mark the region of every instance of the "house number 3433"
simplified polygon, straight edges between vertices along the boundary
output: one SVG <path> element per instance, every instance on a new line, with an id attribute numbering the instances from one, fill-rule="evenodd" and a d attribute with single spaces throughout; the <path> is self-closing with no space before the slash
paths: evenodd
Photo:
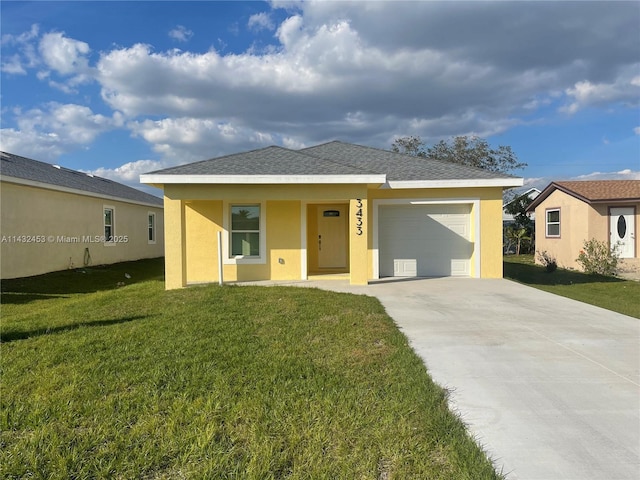
<path id="1" fill-rule="evenodd" d="M 356 229 L 356 235 L 361 236 L 363 233 L 363 213 L 362 206 L 363 208 L 362 199 L 356 199 L 356 207 L 357 209 L 355 215 L 356 219 L 355 223 Z"/>

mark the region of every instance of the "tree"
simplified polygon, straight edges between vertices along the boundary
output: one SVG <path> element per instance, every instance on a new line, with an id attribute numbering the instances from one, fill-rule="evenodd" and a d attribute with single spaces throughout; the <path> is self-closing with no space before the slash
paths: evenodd
<path id="1" fill-rule="evenodd" d="M 402 137 L 395 140 L 392 144 L 392 151 L 398 153 L 402 153 L 414 156 L 421 157 L 426 157 L 425 144 L 420 137 L 414 136 L 409 136 L 407 137 Z"/>
<path id="2" fill-rule="evenodd" d="M 523 241 L 531 240 L 531 237 L 527 235 L 527 232 L 525 228 L 516 228 L 511 226 L 506 228 L 506 236 L 509 241 L 515 243 L 516 249 L 516 255 L 520 255 L 520 252 Z"/>
<path id="3" fill-rule="evenodd" d="M 526 212 L 526 210 L 533 200 L 529 195 L 524 194 L 519 196 L 514 196 L 513 199 L 506 203 L 505 208 L 506 213 L 513 215 L 514 219 L 514 225 L 518 228 L 525 228 L 529 234 L 533 229 L 534 223 Z"/>
<path id="4" fill-rule="evenodd" d="M 424 141 L 418 136 L 410 136 L 397 138 L 392 145 L 392 151 L 430 159 L 446 161 L 457 164 L 481 168 L 493 172 L 506 173 L 526 167 L 526 163 L 520 162 L 510 146 L 500 146 L 496 149 L 490 147 L 486 139 L 475 136 L 457 136 L 446 141 L 442 140 L 432 146 L 427 147 Z"/>

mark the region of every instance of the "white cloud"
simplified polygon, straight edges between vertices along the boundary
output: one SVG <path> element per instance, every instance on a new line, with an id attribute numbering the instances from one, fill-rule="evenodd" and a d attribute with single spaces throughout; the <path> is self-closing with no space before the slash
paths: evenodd
<path id="1" fill-rule="evenodd" d="M 186 42 L 192 38 L 194 32 L 181 25 L 178 25 L 177 27 L 169 31 L 169 37 L 180 42 Z"/>
<path id="2" fill-rule="evenodd" d="M 624 169 L 620 171 L 610 172 L 593 172 L 586 174 L 575 176 L 547 177 L 532 177 L 524 179 L 524 186 L 519 188 L 518 190 L 526 190 L 530 188 L 536 188 L 542 190 L 554 181 L 583 181 L 606 180 L 640 180 L 640 170 Z"/>
<path id="3" fill-rule="evenodd" d="M 1 70 L 6 73 L 23 75 L 27 73 L 27 69 L 35 67 L 39 62 L 35 49 L 34 43 L 39 34 L 39 26 L 34 23 L 29 31 L 24 32 L 19 35 L 3 34 L 0 43 L 4 47 L 11 46 L 17 49 L 16 53 L 2 56 L 9 60 L 4 60 L 1 65 Z"/>
<path id="4" fill-rule="evenodd" d="M 173 118 L 167 118 L 157 121 L 147 120 L 140 122 L 130 122 L 129 127 L 136 135 L 141 137 L 154 146 L 154 150 L 173 163 L 184 163 L 221 155 L 244 149 L 259 148 L 281 142 L 271 134 L 253 130 L 240 125 L 213 119 Z"/>
<path id="5" fill-rule="evenodd" d="M 3 61 L 1 65 L 1 71 L 10 74 L 16 74 L 25 75 L 27 72 L 25 68 L 22 63 L 20 56 L 16 54 L 11 56 Z"/>
<path id="6" fill-rule="evenodd" d="M 94 170 L 87 171 L 83 170 L 86 173 L 91 173 L 101 177 L 128 184 L 135 184 L 139 185 L 139 178 L 141 174 L 164 168 L 168 165 L 166 162 L 151 160 L 136 160 L 138 161 L 129 162 L 112 169 L 102 167 Z"/>
<path id="7" fill-rule="evenodd" d="M 588 80 L 579 81 L 572 87 L 566 89 L 566 95 L 571 99 L 571 103 L 560 108 L 563 113 L 573 114 L 583 108 L 591 106 L 601 106 L 621 102 L 629 104 L 629 106 L 637 106 L 640 102 L 640 82 L 637 81 L 638 77 L 631 78 L 631 72 L 636 71 L 640 68 L 640 64 L 636 64 L 629 68 L 628 72 L 618 77 L 613 81 L 609 83 L 594 83 Z"/>
<path id="8" fill-rule="evenodd" d="M 636 33 L 638 9 L 623 2 L 613 6 L 599 2 L 539 2 L 531 4 L 523 16 L 521 6 L 508 2 L 328 2 L 311 0 L 303 2 L 271 1 L 272 8 L 286 8 L 287 18 L 276 24 L 274 11 L 251 15 L 246 26 L 255 31 L 275 31 L 272 44 L 260 49 L 225 54 L 213 49 L 205 53 L 175 50 L 159 51 L 144 43 L 105 49 L 93 66 L 90 45 L 57 32 L 45 33 L 29 58 L 27 46 L 37 44 L 40 33 L 37 28 L 16 37 L 3 37 L 3 45 L 24 48 L 18 52 L 3 52 L 3 69 L 18 75 L 37 65 L 39 78 L 53 88 L 72 94 L 84 92 L 79 88 L 93 78 L 98 82 L 105 105 L 127 116 L 126 127 L 172 161 L 199 159 L 265 144 L 305 145 L 336 138 L 388 148 L 396 135 L 419 135 L 427 142 L 458 134 L 492 136 L 532 121 L 541 111 L 552 116 L 558 105 L 569 114 L 587 107 L 606 109 L 613 105 L 637 106 L 639 83 Z M 59 136 L 58 145 L 73 145 L 64 128 L 45 123 L 26 128 L 24 136 L 53 133 Z M 177 41 L 188 41 L 193 32 L 179 25 L 168 34 Z"/>
<path id="9" fill-rule="evenodd" d="M 248 21 L 248 25 L 249 29 L 256 31 L 265 30 L 275 30 L 275 25 L 269 13 L 263 12 L 257 14 L 251 15 Z"/>
<path id="10" fill-rule="evenodd" d="M 640 126 L 636 127 L 633 130 L 636 135 L 640 135 Z"/>
<path id="11" fill-rule="evenodd" d="M 100 114 L 95 114 L 87 107 L 74 104 L 66 104 L 50 103 L 43 109 L 32 109 L 25 112 L 18 110 L 14 112 L 18 128 L 10 128 L 2 129 L 0 137 L 0 146 L 1 150 L 45 160 L 53 159 L 61 154 L 91 144 L 101 133 L 123 126 L 122 114 L 115 112 L 111 118 Z"/>
<path id="12" fill-rule="evenodd" d="M 636 171 L 629 169 L 625 169 L 620 171 L 614 172 L 594 172 L 587 174 L 576 176 L 569 179 L 571 180 L 640 180 L 640 171 Z"/>
<path id="13" fill-rule="evenodd" d="M 27 131 L 11 128 L 5 128 L 0 131 L 0 150 L 38 159 L 44 161 L 52 161 L 67 151 L 59 140 L 58 136 L 54 133 L 48 133 L 33 131 Z"/>
<path id="14" fill-rule="evenodd" d="M 44 33 L 39 45 L 39 50 L 42 56 L 44 63 L 50 68 L 63 75 L 68 75 L 86 73 L 89 69 L 87 56 L 90 52 L 89 44 L 66 37 L 60 32 Z"/>

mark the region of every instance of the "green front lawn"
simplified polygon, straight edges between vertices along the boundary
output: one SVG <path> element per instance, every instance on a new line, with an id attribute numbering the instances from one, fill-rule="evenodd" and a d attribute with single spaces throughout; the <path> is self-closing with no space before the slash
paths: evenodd
<path id="1" fill-rule="evenodd" d="M 539 289 L 635 317 L 640 319 L 640 282 L 625 280 L 619 278 L 590 275 L 575 271 L 559 269 L 551 273 L 546 272 L 545 268 L 534 263 L 533 255 L 509 255 L 504 257 L 504 277 Z"/>
<path id="2" fill-rule="evenodd" d="M 0 411 L 0 470 L 2 478 L 201 478 L 276 479 L 286 478 L 355 479 L 471 479 L 500 478 L 482 451 L 469 436 L 460 420 L 448 410 L 445 392 L 433 384 L 425 368 L 376 299 L 305 288 L 210 286 L 164 292 L 162 281 L 162 262 L 154 260 L 79 271 L 71 271 L 2 283 L 2 347 Z"/>

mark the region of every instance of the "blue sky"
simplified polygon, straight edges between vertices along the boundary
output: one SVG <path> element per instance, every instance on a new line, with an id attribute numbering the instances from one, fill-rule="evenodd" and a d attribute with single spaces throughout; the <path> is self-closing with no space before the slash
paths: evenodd
<path id="1" fill-rule="evenodd" d="M 518 172 L 529 186 L 543 187 L 553 179 L 640 178 L 640 2 L 382 2 L 378 1 L 158 2 L 23 2 L 1 1 L 1 150 L 85 171 L 139 187 L 138 175 L 156 169 L 275 144 L 295 149 L 337 139 L 387 149 L 398 136 L 419 135 L 429 144 L 456 135 L 479 135 L 495 146 L 508 144 L 528 167 Z"/>

